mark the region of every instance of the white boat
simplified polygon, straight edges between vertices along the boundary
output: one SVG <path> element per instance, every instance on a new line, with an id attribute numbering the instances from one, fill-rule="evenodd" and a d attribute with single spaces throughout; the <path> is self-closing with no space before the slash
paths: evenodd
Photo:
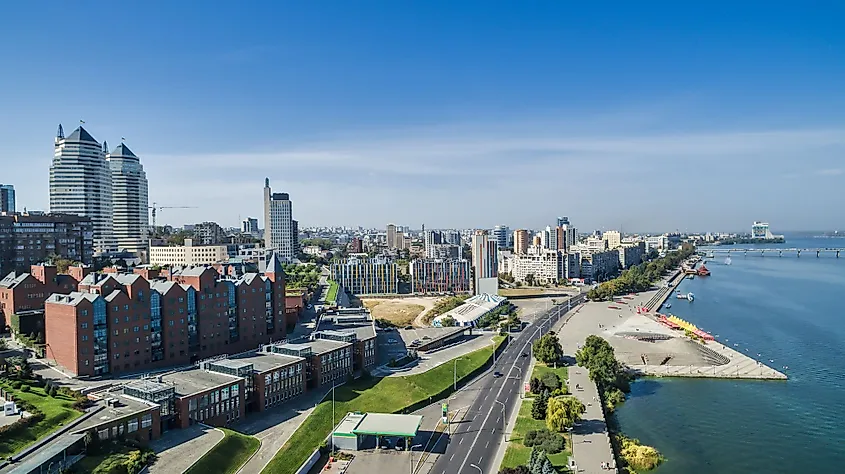
<path id="1" fill-rule="evenodd" d="M 730 257 L 727 257 L 725 260 L 725 265 L 731 265 L 732 261 Z"/>
<path id="2" fill-rule="evenodd" d="M 666 309 L 670 309 L 672 306 L 670 302 L 668 305 L 667 303 L 666 307 L 665 305 Z"/>

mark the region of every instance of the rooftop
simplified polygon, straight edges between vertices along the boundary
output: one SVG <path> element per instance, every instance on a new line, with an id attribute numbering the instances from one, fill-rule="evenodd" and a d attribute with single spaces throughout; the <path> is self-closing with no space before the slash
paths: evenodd
<path id="1" fill-rule="evenodd" d="M 360 413 L 355 413 L 349 412 L 337 426 L 333 434 L 344 436 L 354 436 L 353 432 L 355 429 L 365 417 L 367 415 Z"/>
<path id="2" fill-rule="evenodd" d="M 330 340 L 322 339 L 316 339 L 307 343 L 311 348 L 314 354 L 318 355 L 334 351 L 335 350 L 346 347 L 352 344 L 348 342 L 342 342 Z"/>
<path id="3" fill-rule="evenodd" d="M 206 391 L 216 387 L 233 383 L 243 379 L 242 378 L 196 369 L 170 373 L 162 376 L 162 382 L 173 384 L 176 390 L 177 396 L 187 396 Z"/>
<path id="4" fill-rule="evenodd" d="M 73 306 L 75 306 L 85 299 L 92 302 L 96 300 L 99 296 L 98 294 L 83 292 L 72 292 L 66 295 L 58 294 L 52 294 L 45 302 L 52 303 L 63 304 Z"/>
<path id="5" fill-rule="evenodd" d="M 239 357 L 238 360 L 243 360 L 253 365 L 254 371 L 260 373 L 297 363 L 305 359 L 300 357 L 290 356 L 281 354 L 256 352 L 247 356 Z"/>
<path id="6" fill-rule="evenodd" d="M 355 435 L 385 435 L 392 436 L 415 437 L 422 421 L 422 415 L 416 415 L 388 414 L 378 413 L 367 413 L 352 431 Z"/>

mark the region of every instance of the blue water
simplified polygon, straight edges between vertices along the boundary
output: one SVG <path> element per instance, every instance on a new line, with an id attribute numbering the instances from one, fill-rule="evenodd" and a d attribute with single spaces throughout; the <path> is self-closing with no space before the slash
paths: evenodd
<path id="1" fill-rule="evenodd" d="M 658 474 L 766 473 L 812 473 L 845 472 L 845 284 L 845 254 L 839 259 L 804 254 L 800 257 L 745 256 L 733 255 L 731 266 L 724 265 L 724 256 L 707 265 L 712 273 L 711 277 L 684 281 L 679 288 L 684 292 L 693 292 L 696 297 L 693 303 L 675 300 L 669 311 L 715 335 L 722 342 L 786 373 L 789 381 L 745 381 L 677 379 L 644 379 L 633 384 L 630 398 L 616 413 L 622 432 L 657 448 L 669 460 L 654 472 Z M 785 247 L 845 247 L 845 239 L 791 239 L 788 235 Z"/>

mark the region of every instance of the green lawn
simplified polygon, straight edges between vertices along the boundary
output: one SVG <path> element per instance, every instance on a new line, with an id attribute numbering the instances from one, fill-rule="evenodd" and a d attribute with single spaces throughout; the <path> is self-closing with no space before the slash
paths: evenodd
<path id="1" fill-rule="evenodd" d="M 42 388 L 31 386 L 30 391 L 26 392 L 12 389 L 10 385 L 3 383 L 2 385 L 5 390 L 15 395 L 16 399 L 23 400 L 30 403 L 44 413 L 45 418 L 41 421 L 22 431 L 16 433 L 11 436 L 4 434 L 0 439 L 0 458 L 5 458 L 19 452 L 43 437 L 53 432 L 62 426 L 81 416 L 82 412 L 78 411 L 73 408 L 74 399 L 63 395 L 58 395 L 54 398 L 48 396 Z"/>
<path id="2" fill-rule="evenodd" d="M 446 363 L 424 373 L 401 377 L 371 378 L 363 378 L 339 387 L 335 390 L 335 422 L 339 422 L 346 413 L 355 411 L 368 412 L 395 413 L 400 412 L 417 403 L 452 389 L 454 364 Z M 312 413 L 277 453 L 262 473 L 271 474 L 293 474 L 311 454 L 326 438 L 332 428 L 332 403 L 330 395 Z M 462 379 L 488 363 L 492 355 L 491 346 L 466 354 L 457 364 L 457 378 Z M 496 336 L 496 348 L 502 342 L 502 338 Z"/>
<path id="3" fill-rule="evenodd" d="M 515 467 L 523 465 L 527 465 L 532 448 L 522 445 L 522 440 L 526 432 L 543 428 L 547 428 L 544 420 L 536 420 L 531 417 L 531 409 L 533 400 L 529 399 L 525 399 L 522 403 L 514 429 L 510 436 L 508 445 L 500 468 Z M 566 468 L 569 456 L 571 455 L 571 438 L 567 435 L 566 446 L 565 450 L 559 453 L 548 456 L 555 468 L 560 472 L 568 472 Z"/>
<path id="4" fill-rule="evenodd" d="M 565 384 L 565 382 L 568 378 L 568 368 L 559 364 L 558 368 L 551 367 L 544 364 L 538 361 L 535 364 L 532 374 L 532 378 L 536 377 L 542 379 L 542 377 L 545 373 L 550 372 L 557 374 L 561 381 L 561 384 Z"/>
<path id="5" fill-rule="evenodd" d="M 241 467 L 260 446 L 260 442 L 256 437 L 246 435 L 224 428 L 220 428 L 225 434 L 224 438 L 187 470 L 184 474 L 207 474 L 211 473 L 232 474 L 238 471 Z"/>
<path id="6" fill-rule="evenodd" d="M 328 280 L 329 284 L 329 289 L 327 290 L 326 303 L 331 304 L 336 302 L 339 286 L 337 282 L 333 280 Z"/>

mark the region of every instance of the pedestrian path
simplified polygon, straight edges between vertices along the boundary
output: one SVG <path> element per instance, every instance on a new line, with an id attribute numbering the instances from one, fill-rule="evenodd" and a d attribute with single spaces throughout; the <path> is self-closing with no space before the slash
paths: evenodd
<path id="1" fill-rule="evenodd" d="M 585 405 L 586 409 L 581 421 L 573 428 L 572 437 L 572 449 L 578 473 L 597 474 L 616 473 L 617 471 L 604 414 L 598 394 L 596 384 L 589 379 L 588 370 L 581 367 L 571 367 L 569 371 L 569 387 L 573 394 Z"/>

